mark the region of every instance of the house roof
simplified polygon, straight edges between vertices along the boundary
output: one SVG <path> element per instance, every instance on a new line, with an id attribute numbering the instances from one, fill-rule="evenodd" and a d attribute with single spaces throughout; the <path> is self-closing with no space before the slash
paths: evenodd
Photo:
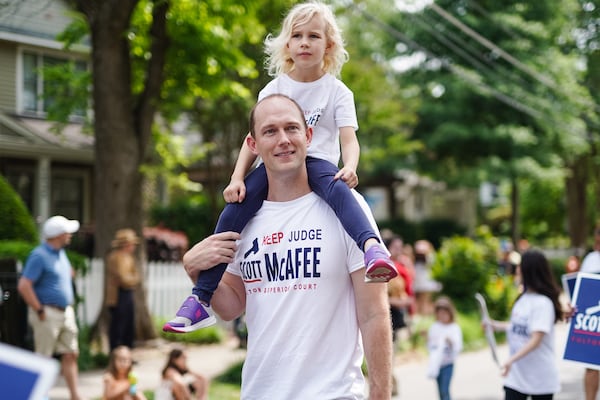
<path id="1" fill-rule="evenodd" d="M 90 134 L 86 134 L 83 130 L 83 124 L 68 123 L 59 133 L 53 130 L 54 123 L 44 120 L 13 115 L 0 111 L 0 156 L 37 158 L 41 156 L 49 156 L 58 161 L 72 161 L 92 163 L 94 158 L 93 149 L 94 137 Z"/>
<path id="2" fill-rule="evenodd" d="M 74 19 L 73 10 L 66 1 L 62 0 L 47 1 L 31 0 L 6 1 L 0 7 L 0 39 L 12 42 L 31 45 L 49 49 L 64 50 L 64 44 L 56 36 L 63 32 Z M 69 50 L 77 52 L 90 53 L 90 39 L 88 35 L 79 43 L 73 44 Z"/>

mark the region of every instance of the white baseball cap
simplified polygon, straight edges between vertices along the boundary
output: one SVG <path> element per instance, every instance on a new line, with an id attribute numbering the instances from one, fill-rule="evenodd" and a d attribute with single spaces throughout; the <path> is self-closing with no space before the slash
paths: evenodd
<path id="1" fill-rule="evenodd" d="M 80 225 L 79 221 L 75 220 L 69 220 L 63 216 L 53 216 L 48 219 L 44 224 L 43 229 L 43 235 L 45 239 L 53 238 L 65 233 L 73 233 L 79 230 Z"/>

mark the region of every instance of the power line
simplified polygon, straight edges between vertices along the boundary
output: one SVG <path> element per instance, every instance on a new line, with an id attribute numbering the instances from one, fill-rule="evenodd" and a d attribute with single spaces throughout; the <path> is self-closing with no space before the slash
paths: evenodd
<path id="1" fill-rule="evenodd" d="M 477 41 L 487 48 L 495 53 L 515 67 L 531 76 L 539 82 L 554 90 L 561 95 L 570 98 L 569 94 L 564 92 L 553 80 L 541 74 L 527 66 L 507 52 L 472 29 L 464 24 L 446 11 L 432 2 L 427 7 L 431 9 L 463 32 Z M 591 107 L 596 111 L 600 111 L 600 105 L 590 100 L 586 101 L 582 99 L 576 98 L 574 100 L 580 104 L 586 106 Z"/>
<path id="2" fill-rule="evenodd" d="M 423 30 L 428 32 L 439 42 L 464 59 L 474 67 L 474 69 L 485 77 L 495 80 L 516 81 L 512 94 L 513 97 L 517 97 L 521 99 L 528 98 L 529 102 L 537 103 L 542 108 L 550 112 L 550 115 L 554 115 L 562 103 L 546 101 L 541 97 L 533 94 L 533 89 L 530 81 L 526 81 L 522 77 L 507 70 L 496 62 L 482 56 L 480 51 L 475 48 L 471 44 L 466 42 L 454 32 L 446 30 L 444 25 L 440 30 L 437 25 L 443 25 L 442 21 L 437 21 L 430 17 L 425 13 L 409 13 L 409 16 L 414 23 L 419 25 Z"/>
<path id="3" fill-rule="evenodd" d="M 455 66 L 447 60 L 439 57 L 426 48 L 422 46 L 415 41 L 396 29 L 383 22 L 366 11 L 358 7 L 353 2 L 348 5 L 353 9 L 357 11 L 367 19 L 404 43 L 415 51 L 419 51 L 425 54 L 430 58 L 439 60 L 442 66 L 462 79 L 471 86 L 476 88 L 479 92 L 491 96 L 513 108 L 530 116 L 536 119 L 544 118 L 542 113 L 530 107 L 509 95 L 502 93 L 496 89 L 476 79 L 470 75 L 464 70 Z"/>

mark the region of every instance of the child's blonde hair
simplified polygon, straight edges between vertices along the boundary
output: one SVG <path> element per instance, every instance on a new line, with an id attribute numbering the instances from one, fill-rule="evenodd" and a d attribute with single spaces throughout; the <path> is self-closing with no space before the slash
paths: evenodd
<path id="1" fill-rule="evenodd" d="M 270 76 L 277 76 L 291 71 L 294 67 L 294 63 L 288 51 L 287 44 L 291 37 L 292 31 L 298 26 L 306 23 L 316 16 L 321 16 L 326 24 L 325 33 L 328 47 L 329 45 L 331 50 L 325 53 L 322 67 L 324 71 L 335 76 L 339 76 L 342 66 L 349 59 L 348 53 L 345 49 L 341 31 L 338 26 L 334 15 L 330 8 L 326 5 L 318 1 L 312 1 L 295 5 L 288 13 L 283 22 L 281 31 L 278 36 L 268 35 L 264 43 L 267 56 L 265 64 L 268 72 Z"/>

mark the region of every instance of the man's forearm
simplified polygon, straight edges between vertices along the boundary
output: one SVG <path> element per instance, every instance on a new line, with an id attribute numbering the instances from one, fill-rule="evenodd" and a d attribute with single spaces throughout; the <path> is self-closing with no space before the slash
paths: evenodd
<path id="1" fill-rule="evenodd" d="M 391 322 L 389 317 L 389 313 L 386 313 L 370 320 L 365 322 L 361 328 L 362 334 L 368 373 L 369 387 L 369 399 L 373 400 L 390 399 L 391 395 L 392 357 L 392 345 Z"/>

